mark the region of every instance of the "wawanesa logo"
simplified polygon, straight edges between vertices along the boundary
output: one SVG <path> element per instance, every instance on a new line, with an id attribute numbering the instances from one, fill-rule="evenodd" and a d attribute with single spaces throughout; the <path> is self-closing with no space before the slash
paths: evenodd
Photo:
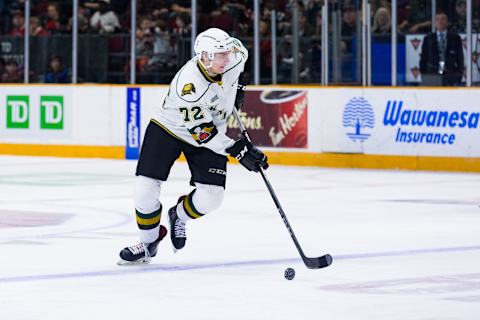
<path id="1" fill-rule="evenodd" d="M 346 104 L 343 113 L 343 126 L 346 128 L 352 128 L 355 130 L 346 134 L 350 139 L 354 141 L 358 141 L 362 142 L 370 137 L 370 134 L 365 132 L 366 128 L 373 129 L 375 122 L 375 118 L 373 108 L 367 100 L 362 97 L 354 97 Z"/>
<path id="2" fill-rule="evenodd" d="M 389 101 L 386 104 L 383 123 L 386 126 L 398 127 L 394 142 L 408 143 L 445 144 L 454 144 L 455 140 L 455 134 L 447 131 L 449 129 L 479 129 L 480 112 L 458 111 L 432 110 L 412 109 L 404 108 L 403 101 Z M 402 129 L 407 126 L 410 129 Z"/>

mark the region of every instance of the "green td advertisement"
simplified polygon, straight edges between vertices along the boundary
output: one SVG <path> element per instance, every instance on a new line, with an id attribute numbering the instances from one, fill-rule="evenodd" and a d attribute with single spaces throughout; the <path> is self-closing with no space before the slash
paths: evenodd
<path id="1" fill-rule="evenodd" d="M 7 95 L 6 100 L 6 129 L 33 129 L 38 128 L 42 130 L 60 130 L 64 129 L 64 96 L 44 95 L 39 96 L 39 104 L 33 105 L 34 104 L 29 95 Z"/>
<path id="2" fill-rule="evenodd" d="M 40 96 L 40 129 L 63 129 L 64 125 L 63 113 L 64 109 L 63 96 Z"/>
<path id="3" fill-rule="evenodd" d="M 18 129 L 29 129 L 30 109 L 29 100 L 29 96 L 11 96 L 7 96 L 6 111 L 6 125 L 7 129 L 15 128 Z"/>
<path id="4" fill-rule="evenodd" d="M 71 114 L 71 89 L 65 90 L 62 88 L 48 89 L 32 87 L 27 89 L 21 87 L 17 88 L 12 88 L 9 93 L 2 89 L 0 93 L 0 138 L 3 141 L 18 141 L 22 140 L 31 143 L 42 141 L 46 139 L 70 139 L 72 135 Z"/>

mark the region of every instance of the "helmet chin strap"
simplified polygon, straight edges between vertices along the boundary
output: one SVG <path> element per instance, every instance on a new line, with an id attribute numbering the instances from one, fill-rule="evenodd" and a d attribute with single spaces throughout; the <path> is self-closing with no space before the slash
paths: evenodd
<path id="1" fill-rule="evenodd" d="M 208 65 L 204 64 L 202 57 L 202 54 L 200 54 L 199 61 L 201 64 L 205 69 L 206 70 L 212 66 L 213 65 L 213 61 L 214 57 L 211 58 L 213 59 L 210 59 L 210 55 L 214 56 L 212 55 L 214 54 L 207 53 L 208 57 L 208 59 L 210 62 Z"/>

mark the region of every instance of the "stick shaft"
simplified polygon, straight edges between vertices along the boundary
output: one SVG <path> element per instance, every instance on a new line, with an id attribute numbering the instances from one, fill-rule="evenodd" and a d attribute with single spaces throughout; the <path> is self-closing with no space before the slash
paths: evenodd
<path id="1" fill-rule="evenodd" d="M 259 167 L 259 171 L 275 204 L 280 215 L 294 243 L 302 258 L 304 261 L 306 257 L 299 243 L 287 218 L 272 186 L 268 179 L 266 174 L 262 167 Z M 240 118 L 240 117 L 236 108 L 234 108 L 233 113 L 238 123 L 243 136 L 251 143 L 253 144 L 243 123 Z"/>

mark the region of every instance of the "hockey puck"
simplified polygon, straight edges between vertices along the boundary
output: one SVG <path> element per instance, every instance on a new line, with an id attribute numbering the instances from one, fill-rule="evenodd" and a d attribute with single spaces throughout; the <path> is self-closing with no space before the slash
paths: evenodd
<path id="1" fill-rule="evenodd" d="M 295 270 L 292 268 L 287 268 L 284 273 L 284 275 L 287 280 L 290 280 L 294 279 L 295 275 Z"/>

